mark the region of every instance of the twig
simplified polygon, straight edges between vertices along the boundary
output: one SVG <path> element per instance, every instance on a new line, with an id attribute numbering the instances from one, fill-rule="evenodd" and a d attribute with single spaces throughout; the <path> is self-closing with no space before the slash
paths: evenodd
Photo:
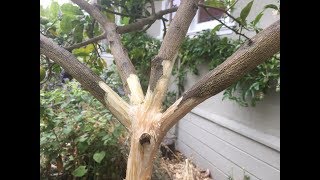
<path id="1" fill-rule="evenodd" d="M 225 11 L 229 11 L 239 0 L 237 0 Z"/>
<path id="2" fill-rule="evenodd" d="M 149 0 L 149 1 L 151 5 L 152 15 L 156 14 L 155 13 L 155 5 L 153 0 Z"/>
<path id="3" fill-rule="evenodd" d="M 136 17 L 137 15 L 136 14 L 132 15 L 118 12 L 110 10 L 103 6 L 96 4 L 94 5 L 97 6 L 97 7 L 102 9 L 106 11 L 107 12 L 118 15 L 126 17 Z M 144 16 L 138 16 L 141 17 L 146 17 Z"/>
<path id="4" fill-rule="evenodd" d="M 104 33 L 98 36 L 83 42 L 76 44 L 73 45 L 68 47 L 65 47 L 66 50 L 71 51 L 74 49 L 81 48 L 79 47 L 85 46 L 92 43 L 97 42 L 101 40 L 105 39 L 105 37 Z"/>
<path id="5" fill-rule="evenodd" d="M 235 33 L 246 38 L 249 42 L 250 44 L 252 41 L 250 38 L 243 34 L 228 26 L 222 21 L 219 19 L 213 16 L 207 9 L 208 8 L 202 7 L 206 12 L 207 14 L 219 22 L 226 27 L 231 30 Z"/>
<path id="6" fill-rule="evenodd" d="M 178 8 L 176 7 L 174 7 L 169 9 L 159 11 L 155 14 L 145 18 L 139 19 L 135 22 L 124 26 L 119 26 L 117 27 L 117 31 L 119 34 L 123 34 L 126 33 L 143 29 L 144 26 L 149 24 L 153 24 L 156 20 L 164 18 L 161 16 L 177 11 Z"/>
<path id="7" fill-rule="evenodd" d="M 166 24 L 164 19 L 162 19 L 163 24 L 164 28 L 163 29 L 164 33 L 163 34 L 163 38 L 164 38 L 167 32 Z"/>
<path id="8" fill-rule="evenodd" d="M 241 22 L 229 13 L 228 14 L 228 10 L 226 10 L 219 8 L 210 6 L 200 3 L 199 2 L 198 6 L 204 8 L 209 8 L 214 9 L 220 11 L 224 13 L 229 17 L 236 22 L 245 29 L 249 31 L 251 31 L 245 27 Z"/>
<path id="9" fill-rule="evenodd" d="M 168 9 L 159 11 L 154 15 L 152 15 L 146 18 L 141 19 L 137 22 L 133 23 L 123 26 L 118 26 L 117 28 L 117 32 L 121 34 L 122 34 L 138 30 L 142 28 L 142 27 L 146 25 L 150 25 L 150 27 L 147 27 L 142 30 L 143 31 L 148 30 L 146 29 L 150 28 L 154 21 L 158 20 L 156 19 L 160 19 L 164 18 L 162 16 L 169 13 L 175 12 L 177 9 L 177 7 L 175 7 Z M 65 47 L 66 50 L 71 51 L 74 49 L 82 47 L 92 43 L 97 42 L 106 38 L 104 32 L 103 34 L 83 42 L 69 46 L 70 47 Z"/>
<path id="10" fill-rule="evenodd" d="M 101 57 L 99 53 L 97 48 L 96 47 L 96 43 L 93 43 L 93 46 L 99 58 L 101 58 Z"/>

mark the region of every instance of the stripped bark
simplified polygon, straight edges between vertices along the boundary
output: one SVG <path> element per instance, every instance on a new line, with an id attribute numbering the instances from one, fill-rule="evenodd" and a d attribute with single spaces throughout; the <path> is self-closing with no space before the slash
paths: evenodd
<path id="1" fill-rule="evenodd" d="M 154 108 L 158 110 L 156 111 L 161 111 L 162 102 L 166 94 L 167 89 L 169 80 L 171 75 L 172 68 L 174 64 L 176 57 L 178 54 L 178 50 L 182 43 L 185 37 L 191 22 L 197 12 L 199 0 L 190 0 L 188 1 L 182 1 L 169 28 L 161 46 L 158 54 L 152 61 L 151 68 L 151 72 L 150 79 L 146 96 L 145 106 L 149 108 Z"/>
<path id="2" fill-rule="evenodd" d="M 167 90 L 168 83 L 173 65 L 179 48 L 187 32 L 189 26 L 197 10 L 197 6 L 198 0 L 182 1 L 165 37 L 158 54 L 152 61 L 152 67 L 150 80 L 147 94 L 145 98 L 139 95 L 139 91 L 140 84 L 137 77 L 130 80 L 131 75 L 135 75 L 134 69 L 129 58 L 120 41 L 119 30 L 114 23 L 110 22 L 94 7 L 82 0 L 72 0 L 96 19 L 103 27 L 105 31 L 105 36 L 109 42 L 112 52 L 115 57 L 119 72 L 123 81 L 128 83 L 129 93 L 129 98 L 131 92 L 131 104 L 129 105 L 125 102 L 88 68 L 79 62 L 71 53 L 57 45 L 47 38 L 40 34 L 40 48 L 41 52 L 61 66 L 74 77 L 101 102 L 105 102 L 106 107 L 124 124 L 131 127 L 131 146 L 127 166 L 126 180 L 147 180 L 151 179 L 152 165 L 163 137 L 171 127 L 193 108 L 210 97 L 222 91 L 258 65 L 265 61 L 280 50 L 280 21 L 276 22 L 258 34 L 240 48 L 230 57 L 223 63 L 206 75 L 163 113 L 161 111 L 161 105 Z M 133 98 L 132 93 L 139 97 Z M 130 82 L 136 83 L 132 86 Z"/>
<path id="3" fill-rule="evenodd" d="M 280 20 L 279 20 L 262 31 L 251 39 L 252 42 L 249 45 L 248 41 L 244 44 L 231 56 L 228 59 L 206 75 L 186 92 L 171 106 L 163 114 L 161 121 L 161 129 L 166 131 L 172 127 L 175 123 L 196 106 L 205 100 L 217 94 L 231 85 L 257 66 L 270 58 L 275 54 L 280 51 Z"/>
<path id="4" fill-rule="evenodd" d="M 129 58 L 126 50 L 123 46 L 121 42 L 120 35 L 116 31 L 116 23 L 109 21 L 106 17 L 102 15 L 98 8 L 90 4 L 83 0 L 71 0 L 75 3 L 80 7 L 86 11 L 94 18 L 99 22 L 105 31 L 105 36 L 110 46 L 111 53 L 114 57 L 117 67 L 119 73 L 125 89 L 126 94 L 128 95 L 132 104 L 139 104 L 143 102 L 144 97 L 140 82 L 135 70 L 134 66 Z"/>
<path id="5" fill-rule="evenodd" d="M 129 105 L 116 93 L 98 76 L 94 72 L 79 61 L 72 54 L 55 43 L 50 39 L 40 34 L 40 53 L 45 55 L 52 60 L 58 64 L 63 67 L 63 69 L 78 81 L 79 81 L 82 86 L 87 90 L 97 99 L 108 108 L 111 112 L 123 125 L 129 129 L 131 122 L 129 121 L 129 117 L 128 113 L 129 109 Z"/>

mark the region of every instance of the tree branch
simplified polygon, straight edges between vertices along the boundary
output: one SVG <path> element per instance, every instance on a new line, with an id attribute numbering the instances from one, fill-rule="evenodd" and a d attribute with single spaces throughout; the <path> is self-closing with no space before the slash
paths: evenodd
<path id="1" fill-rule="evenodd" d="M 184 39 L 189 27 L 191 22 L 195 15 L 198 9 L 198 4 L 199 0 L 191 0 L 187 1 L 182 1 L 168 30 L 159 51 L 158 55 L 152 60 L 151 67 L 151 72 L 149 84 L 146 96 L 145 106 L 154 108 L 158 111 L 161 110 L 162 102 L 165 96 L 173 65 L 178 54 L 178 50 Z"/>
<path id="2" fill-rule="evenodd" d="M 249 31 L 250 31 L 249 29 L 242 25 L 242 23 L 236 18 L 229 13 L 228 14 L 228 10 L 226 10 L 219 8 L 210 6 L 200 3 L 199 2 L 198 6 L 203 8 L 207 11 L 206 8 L 209 8 L 214 9 L 220 11 L 224 13 L 233 20 L 237 22 L 239 25 L 240 26 Z M 216 19 L 218 18 L 216 18 L 209 13 L 207 12 L 209 15 L 214 18 Z"/>
<path id="3" fill-rule="evenodd" d="M 141 30 L 142 30 L 145 25 L 152 24 L 157 20 L 160 19 L 162 19 L 162 16 L 173 12 L 177 11 L 178 8 L 176 7 L 174 7 L 169 9 L 163 10 L 162 10 L 153 15 L 149 16 L 150 17 L 140 19 L 136 22 L 123 26 L 118 26 L 117 28 L 117 32 L 120 34 L 122 34 L 134 31 Z"/>
<path id="4" fill-rule="evenodd" d="M 143 31 L 147 30 L 147 26 L 144 30 L 143 27 L 143 26 L 148 25 L 148 29 L 157 19 L 162 19 L 162 16 L 169 13 L 175 12 L 177 10 L 177 6 L 173 8 L 160 11 L 154 15 L 152 15 L 146 18 L 140 19 L 140 21 L 123 26 L 121 26 L 117 27 L 117 32 L 121 34 L 139 30 L 139 29 L 143 29 Z M 93 43 L 100 41 L 106 38 L 106 34 L 102 34 L 98 36 L 85 41 L 68 47 L 65 47 L 68 51 L 72 51 L 74 49 L 82 47 L 87 45 Z"/>
<path id="5" fill-rule="evenodd" d="M 151 6 L 152 14 L 153 16 L 155 13 L 155 7 L 154 0 L 149 0 Z"/>
<path id="6" fill-rule="evenodd" d="M 129 97 L 132 104 L 139 104 L 143 102 L 144 97 L 140 82 L 138 77 L 136 74 L 135 69 L 131 61 L 128 56 L 127 52 L 123 46 L 120 39 L 120 35 L 116 31 L 116 25 L 114 22 L 110 22 L 106 17 L 102 15 L 98 8 L 90 4 L 83 0 L 71 0 L 75 3 L 80 7 L 86 11 L 94 18 L 99 22 L 105 31 L 105 36 L 109 43 L 111 52 L 114 57 L 117 67 L 119 73 L 122 81 L 124 85 L 126 93 Z"/>
<path id="7" fill-rule="evenodd" d="M 126 14 L 122 13 L 110 10 L 105 7 L 98 4 L 95 4 L 96 7 L 100 8 L 109 13 L 110 13 L 121 16 L 128 17 L 133 17 L 138 15 L 134 15 Z"/>
<path id="8" fill-rule="evenodd" d="M 280 51 L 280 22 L 279 20 L 267 28 L 256 35 L 252 39 L 252 44 L 245 43 L 231 56 L 225 61 L 206 75 L 186 92 L 171 106 L 164 112 L 160 122 L 161 129 L 164 131 L 170 129 L 175 123 L 196 106 L 205 100 L 219 93 L 231 85 L 257 66 L 267 60 L 275 54 Z"/>
<path id="9" fill-rule="evenodd" d="M 208 11 L 206 7 L 203 7 L 201 6 L 209 16 L 213 18 L 219 22 L 224 26 L 231 30 L 235 33 L 246 38 L 248 41 L 251 41 L 251 39 L 245 35 L 232 28 L 228 26 L 222 21 L 219 19 L 215 17 Z"/>
<path id="10" fill-rule="evenodd" d="M 129 105 L 116 93 L 98 76 L 91 71 L 90 69 L 80 62 L 72 54 L 55 43 L 50 39 L 41 34 L 40 35 L 40 53 L 43 54 L 58 64 L 68 73 L 78 81 L 80 82 L 83 87 L 87 90 L 104 105 L 108 108 L 113 115 L 126 127 L 129 129 L 131 124 L 128 113 L 129 109 Z"/>
<path id="11" fill-rule="evenodd" d="M 65 49 L 71 52 L 74 49 L 76 49 L 87 45 L 90 44 L 97 42 L 101 40 L 105 39 L 105 35 L 103 34 L 100 35 L 95 37 L 83 42 L 76 44 L 73 45 L 68 47 L 65 47 Z"/>

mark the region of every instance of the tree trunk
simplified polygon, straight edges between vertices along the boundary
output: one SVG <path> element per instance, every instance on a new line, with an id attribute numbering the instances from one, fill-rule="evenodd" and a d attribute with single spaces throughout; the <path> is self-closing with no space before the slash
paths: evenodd
<path id="1" fill-rule="evenodd" d="M 159 148 L 158 144 L 145 142 L 145 145 L 141 145 L 137 136 L 132 136 L 131 139 L 131 146 L 127 164 L 126 179 L 127 180 L 150 180 L 151 178 L 154 159 L 156 158 L 157 151 Z"/>
<path id="2" fill-rule="evenodd" d="M 162 114 L 157 112 L 153 110 L 146 111 L 146 107 L 143 107 L 139 110 L 135 111 L 133 118 L 131 132 L 132 132 L 131 139 L 131 145 L 127 165 L 126 180 L 150 180 L 152 173 L 153 163 L 155 159 L 161 142 L 166 132 L 160 130 L 160 124 L 158 123 L 160 119 Z"/>

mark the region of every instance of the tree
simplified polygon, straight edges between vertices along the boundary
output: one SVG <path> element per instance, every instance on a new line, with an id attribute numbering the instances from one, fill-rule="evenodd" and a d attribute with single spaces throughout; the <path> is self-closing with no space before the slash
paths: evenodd
<path id="1" fill-rule="evenodd" d="M 215 95 L 228 87 L 244 75 L 257 66 L 267 60 L 280 50 L 280 20 L 274 23 L 250 39 L 247 39 L 243 45 L 231 56 L 225 61 L 207 74 L 190 89 L 185 92 L 177 101 L 164 111 L 162 107 L 162 103 L 166 95 L 169 80 L 174 63 L 180 46 L 194 17 L 199 6 L 199 0 L 186 0 L 181 2 L 180 6 L 158 12 L 157 13 L 153 10 L 151 15 L 124 26 L 118 26 L 107 16 L 100 11 L 98 6 L 93 5 L 83 0 L 71 0 L 76 4 L 91 15 L 100 25 L 105 32 L 101 35 L 86 41 L 79 43 L 67 48 L 63 48 L 49 38 L 40 33 L 40 52 L 48 58 L 52 60 L 59 65 L 96 98 L 109 109 L 114 116 L 130 131 L 131 137 L 131 143 L 126 175 L 126 180 L 151 179 L 152 165 L 161 142 L 168 130 L 193 108 L 207 99 Z M 144 26 L 152 24 L 158 19 L 162 19 L 162 15 L 176 11 L 174 18 L 165 35 L 158 54 L 151 60 L 151 70 L 149 84 L 146 94 L 143 93 L 135 68 L 129 58 L 127 53 L 120 40 L 120 34 L 132 31 L 141 30 Z M 117 68 L 124 86 L 126 94 L 129 98 L 131 102 L 126 102 L 115 92 L 98 76 L 90 69 L 76 58 L 69 50 L 72 50 L 102 39 L 106 39 L 116 62 Z"/>

